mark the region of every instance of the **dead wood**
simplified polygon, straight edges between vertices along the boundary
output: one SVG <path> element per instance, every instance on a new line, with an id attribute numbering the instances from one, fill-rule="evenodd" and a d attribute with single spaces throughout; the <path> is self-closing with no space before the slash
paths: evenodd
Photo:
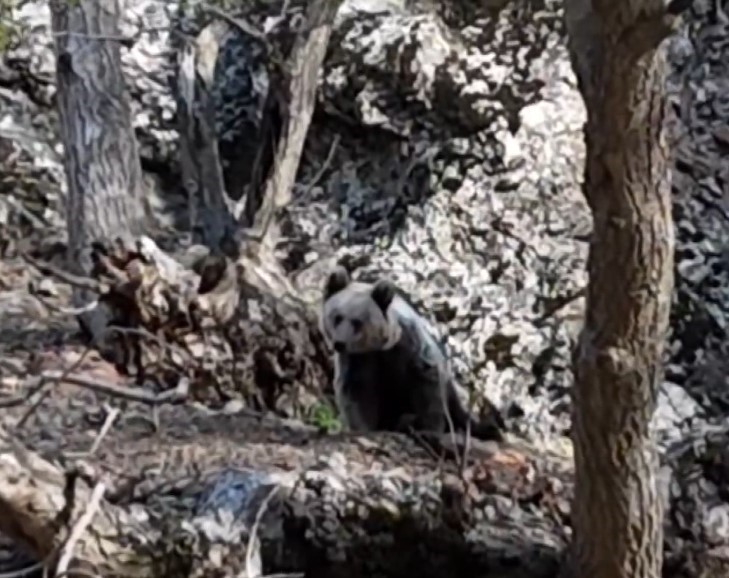
<path id="1" fill-rule="evenodd" d="M 188 193 L 189 222 L 191 230 L 199 231 L 203 243 L 210 248 L 219 248 L 226 235 L 231 235 L 235 227 L 238 212 L 227 197 L 218 148 L 218 137 L 215 128 L 215 106 L 212 95 L 216 62 L 220 43 L 227 29 L 227 23 L 215 21 L 202 30 L 196 39 L 185 41 L 178 54 L 178 115 L 180 130 L 180 167 L 184 184 Z"/>
<path id="2" fill-rule="evenodd" d="M 164 390 L 177 388 L 184 377 L 190 398 L 224 403 L 232 399 L 242 399 L 252 408 L 276 410 L 282 415 L 298 415 L 322 400 L 322 388 L 329 383 L 330 362 L 325 343 L 317 326 L 315 309 L 297 298 L 286 278 L 266 263 L 243 255 L 236 261 L 211 254 L 199 245 L 176 257 L 165 253 L 149 238 L 141 237 L 133 250 L 96 244 L 94 251 L 93 284 L 106 289 L 99 297 L 97 307 L 108 321 L 102 353 L 138 383 Z M 157 399 L 154 393 L 148 399 Z"/>
<path id="3" fill-rule="evenodd" d="M 195 40 L 181 46 L 179 63 L 178 84 L 181 143 L 181 169 L 189 197 L 191 227 L 206 246 L 235 258 L 238 253 L 238 227 L 250 229 L 244 237 L 255 244 L 265 244 L 268 249 L 261 252 L 269 254 L 277 236 L 274 222 L 276 211 L 289 203 L 305 141 L 315 106 L 319 73 L 326 53 L 334 19 L 341 0 L 315 0 L 308 4 L 306 20 L 296 34 L 292 49 L 288 38 L 269 37 L 246 23 L 208 5 L 204 10 L 217 18 L 202 29 Z M 212 90 L 219 51 L 233 29 L 249 37 L 252 52 L 265 61 L 266 90 L 259 100 L 251 94 L 251 102 L 240 102 L 239 106 L 247 108 L 247 116 L 256 117 L 254 134 L 239 135 L 238 140 L 248 143 L 258 141 L 260 146 L 252 158 L 241 158 L 230 164 L 237 165 L 226 172 L 222 166 Z M 227 173 L 242 173 L 237 177 L 226 178 Z M 242 189 L 248 190 L 245 198 L 240 200 Z M 235 190 L 227 190 L 227 180 Z M 283 124 L 279 137 L 278 124 Z M 240 182 L 243 174 L 248 182 Z"/>
<path id="4" fill-rule="evenodd" d="M 476 575 L 504 578 L 552 576 L 565 543 L 562 527 L 570 486 L 569 459 L 543 456 L 526 449 L 479 445 L 461 480 L 451 462 L 440 466 L 405 438 L 384 435 L 371 440 L 354 436 L 323 436 L 282 432 L 280 425 L 251 427 L 251 418 L 217 415 L 179 423 L 184 408 L 167 408 L 162 415 L 162 435 L 154 440 L 120 439 L 124 434 L 112 434 L 100 444 L 98 460 L 66 473 L 4 434 L 0 442 L 0 530 L 52 564 L 52 554 L 62 549 L 100 479 L 108 484 L 107 495 L 75 544 L 73 563 L 110 576 L 259 576 L 274 572 L 299 572 L 314 576 L 411 576 Z M 124 494 L 119 492 L 121 479 L 112 475 L 115 466 L 128 477 L 146 478 Z M 174 448 L 185 448 L 183 461 Z M 150 478 L 150 464 L 158 464 Z"/>
<path id="5" fill-rule="evenodd" d="M 76 397 L 55 391 L 22 429 L 22 443 L 4 432 L 16 431 L 10 420 L 0 434 L 0 532 L 52 565 L 68 544 L 69 532 L 79 528 L 70 568 L 100 569 L 105 576 L 194 576 L 265 575 L 279 571 L 329 577 L 473 575 L 514 578 L 554 576 L 568 539 L 574 471 L 569 450 L 536 448 L 524 442 L 474 443 L 462 472 L 458 463 L 397 434 L 353 435 L 321 435 L 315 428 L 293 427 L 278 418 L 176 405 L 160 406 L 156 430 L 139 420 L 140 413 L 150 412 L 141 402 L 127 402 L 110 429 L 99 423 L 95 440 L 81 426 L 83 413 L 98 402 L 96 392 L 82 388 Z M 666 493 L 665 576 L 680 577 L 725 575 L 727 556 L 705 536 L 705 507 L 712 490 L 726 486 L 729 458 L 729 429 L 725 426 L 692 432 L 666 453 L 659 483 Z M 85 509 L 100 481 L 107 488 L 93 518 Z"/>
<path id="6" fill-rule="evenodd" d="M 316 103 L 316 93 L 319 73 L 326 53 L 333 23 L 342 0 L 313 0 L 308 6 L 306 23 L 296 40 L 287 67 L 288 85 L 285 91 L 288 100 L 287 109 L 283 116 L 284 125 L 275 155 L 273 169 L 267 181 L 259 207 L 254 195 L 249 195 L 246 213 L 255 216 L 253 236 L 259 238 L 265 246 L 272 248 L 278 237 L 277 228 L 273 221 L 277 211 L 286 205 L 290 199 L 306 137 Z"/>
<path id="7" fill-rule="evenodd" d="M 57 467 L 28 451 L 14 439 L 0 431 L 0 529 L 3 533 L 27 546 L 33 554 L 50 565 L 54 564 L 68 538 L 73 524 L 83 513 L 91 498 L 91 489 L 74 473 L 67 474 Z M 155 576 L 154 567 L 135 552 L 132 543 L 146 540 L 150 529 L 136 520 L 126 510 L 105 502 L 86 529 L 85 535 L 78 540 L 75 551 L 80 560 L 92 562 L 98 571 L 127 576 Z M 130 538 L 131 542 L 125 545 L 125 540 Z"/>

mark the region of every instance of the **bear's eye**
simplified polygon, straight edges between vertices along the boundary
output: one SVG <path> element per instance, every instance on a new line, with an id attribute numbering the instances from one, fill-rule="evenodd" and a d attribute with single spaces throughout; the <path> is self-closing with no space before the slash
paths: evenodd
<path id="1" fill-rule="evenodd" d="M 343 318 L 341 314 L 336 314 L 333 319 L 333 322 L 335 326 L 338 326 L 343 320 Z"/>
<path id="2" fill-rule="evenodd" d="M 354 331 L 357 333 L 362 329 L 363 325 L 362 321 L 357 319 L 353 319 L 351 322 Z"/>

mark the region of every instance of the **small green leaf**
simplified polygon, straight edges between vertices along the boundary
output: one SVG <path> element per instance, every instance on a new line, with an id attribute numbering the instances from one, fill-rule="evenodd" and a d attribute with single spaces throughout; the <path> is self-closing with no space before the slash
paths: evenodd
<path id="1" fill-rule="evenodd" d="M 322 403 L 312 407 L 308 421 L 313 425 L 318 428 L 328 432 L 335 432 L 341 430 L 341 423 L 337 417 L 336 412 L 330 405 Z"/>

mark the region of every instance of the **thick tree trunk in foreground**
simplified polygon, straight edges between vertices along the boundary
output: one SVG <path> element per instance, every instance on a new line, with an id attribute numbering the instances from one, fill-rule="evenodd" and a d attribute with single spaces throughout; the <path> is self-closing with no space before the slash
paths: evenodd
<path id="1" fill-rule="evenodd" d="M 665 12 L 663 0 L 567 0 L 566 13 L 573 61 L 589 115 L 586 126 L 587 156 L 584 191 L 593 212 L 594 228 L 589 261 L 589 284 L 585 324 L 575 356 L 576 383 L 574 393 L 573 429 L 576 469 L 576 489 L 572 516 L 574 576 L 596 578 L 654 578 L 662 575 L 663 509 L 657 485 L 657 450 L 649 428 L 662 375 L 662 352 L 667 332 L 673 280 L 673 227 L 671 215 L 671 151 L 666 132 L 667 103 L 665 95 L 666 60 L 661 41 L 670 33 L 675 17 Z"/>
<path id="2" fill-rule="evenodd" d="M 52 0 L 51 5 L 53 31 L 56 37 L 57 95 L 62 137 L 65 149 L 65 166 L 69 189 L 67 209 L 70 265 L 87 273 L 90 264 L 84 250 L 92 240 L 127 238 L 139 233 L 143 218 L 142 199 L 142 175 L 136 140 L 131 122 L 130 106 L 121 67 L 119 22 L 120 13 L 118 0 Z"/>

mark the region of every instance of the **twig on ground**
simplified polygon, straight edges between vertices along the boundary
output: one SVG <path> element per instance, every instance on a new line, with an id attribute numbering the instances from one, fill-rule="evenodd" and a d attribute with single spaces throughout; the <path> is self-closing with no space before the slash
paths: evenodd
<path id="1" fill-rule="evenodd" d="M 98 303 L 98 300 L 94 300 L 87 304 L 80 307 L 70 308 L 72 307 L 64 307 L 56 305 L 38 293 L 34 293 L 35 298 L 39 300 L 43 306 L 47 308 L 51 312 L 63 315 L 77 316 L 90 311 L 97 307 Z"/>
<path id="2" fill-rule="evenodd" d="M 40 391 L 40 395 L 38 397 L 24 413 L 15 425 L 16 430 L 22 429 L 22 428 L 30 417 L 35 413 L 45 399 L 47 398 L 51 391 L 46 380 L 41 379 L 39 386 L 34 392 Z"/>
<path id="3" fill-rule="evenodd" d="M 62 550 L 60 559 L 57 565 L 55 574 L 56 578 L 66 574 L 70 563 L 73 557 L 73 551 L 76 544 L 90 524 L 99 508 L 101 500 L 106 489 L 105 483 L 99 482 L 93 489 L 87 508 L 82 515 L 74 525 L 67 541 Z"/>
<path id="4" fill-rule="evenodd" d="M 16 407 L 23 404 L 27 401 L 28 396 L 22 395 L 14 395 L 8 397 L 4 399 L 0 398 L 0 409 L 4 409 L 9 408 Z M 2 578 L 1 574 L 0 578 Z"/>
<path id="5" fill-rule="evenodd" d="M 93 380 L 77 375 L 64 375 L 60 372 L 54 371 L 47 371 L 42 374 L 43 378 L 89 389 L 119 398 L 154 406 L 166 404 L 180 403 L 187 399 L 190 385 L 188 378 L 182 378 L 176 388 L 157 394 L 152 393 L 139 388 L 133 388 L 121 386 L 106 382 Z"/>
<path id="6" fill-rule="evenodd" d="M 253 572 L 253 545 L 258 535 L 258 530 L 264 515 L 268 509 L 268 505 L 281 488 L 281 486 L 274 486 L 263 500 L 258 508 L 248 539 L 248 544 L 246 550 L 246 575 L 250 578 L 303 578 L 304 572 L 296 572 L 285 574 L 273 574 L 259 575 Z"/>
<path id="7" fill-rule="evenodd" d="M 441 457 L 432 443 L 432 436 L 425 432 L 418 431 L 411 427 L 408 433 L 409 433 L 412 439 L 435 461 L 439 462 Z"/>
<path id="8" fill-rule="evenodd" d="M 44 390 L 39 397 L 28 409 L 16 424 L 16 429 L 21 429 L 29 418 L 32 416 L 51 391 L 47 386 L 49 381 L 55 381 L 60 382 L 69 374 L 77 369 L 83 362 L 91 351 L 90 347 L 86 347 L 78 359 L 60 373 L 61 379 L 59 380 L 47 379 L 41 374 L 38 385 L 31 388 L 31 392 L 28 397 L 28 399 L 37 391 Z"/>
<path id="9" fill-rule="evenodd" d="M 120 413 L 119 408 L 111 408 L 106 418 L 102 427 L 88 452 L 88 456 L 94 455 L 101 443 L 113 424 L 113 423 Z"/>
<path id="10" fill-rule="evenodd" d="M 143 328 L 133 327 L 123 327 L 115 325 L 111 325 L 106 328 L 106 332 L 117 333 L 121 335 L 132 335 L 152 341 L 161 347 L 179 355 L 183 358 L 191 362 L 192 362 L 192 355 L 187 351 L 181 347 L 171 343 Z"/>

